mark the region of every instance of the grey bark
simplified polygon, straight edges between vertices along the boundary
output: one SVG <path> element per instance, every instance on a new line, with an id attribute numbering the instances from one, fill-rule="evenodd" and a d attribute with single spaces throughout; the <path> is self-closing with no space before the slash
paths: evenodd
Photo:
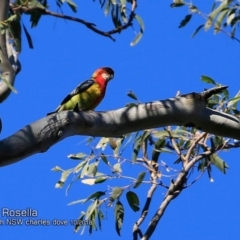
<path id="1" fill-rule="evenodd" d="M 180 96 L 162 101 L 150 102 L 107 112 L 81 111 L 77 113 L 72 111 L 65 111 L 45 117 L 23 128 L 11 136 L 0 141 L 0 166 L 11 164 L 26 158 L 34 154 L 45 152 L 49 148 L 58 142 L 68 137 L 75 135 L 106 136 L 104 137 L 118 137 L 127 133 L 141 130 L 173 125 L 189 125 L 194 126 L 206 132 L 217 135 L 236 139 L 240 141 L 240 119 L 234 116 L 207 108 L 205 100 L 196 96 L 196 94 L 189 94 L 191 95 Z"/>

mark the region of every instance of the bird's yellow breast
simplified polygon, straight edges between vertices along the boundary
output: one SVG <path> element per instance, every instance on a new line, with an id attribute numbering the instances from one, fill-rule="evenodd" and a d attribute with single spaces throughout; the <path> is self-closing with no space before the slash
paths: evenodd
<path id="1" fill-rule="evenodd" d="M 79 108 L 80 109 L 84 109 L 88 110 L 93 109 L 98 105 L 104 96 L 104 95 L 101 91 L 100 86 L 96 83 L 93 84 L 93 85 L 83 92 L 75 95 L 66 103 L 64 105 L 64 109 L 67 110 L 73 109 L 76 105 L 77 103 Z"/>

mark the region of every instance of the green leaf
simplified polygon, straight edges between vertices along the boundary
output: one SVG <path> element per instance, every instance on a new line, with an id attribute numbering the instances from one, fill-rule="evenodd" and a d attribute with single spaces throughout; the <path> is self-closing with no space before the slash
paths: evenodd
<path id="1" fill-rule="evenodd" d="M 235 9 L 231 9 L 228 11 L 226 23 L 228 25 L 230 25 L 232 21 L 236 15 L 235 12 L 236 14 L 236 9 L 234 8 Z"/>
<path id="2" fill-rule="evenodd" d="M 109 144 L 112 149 L 113 151 L 114 149 L 114 156 L 118 156 L 119 155 L 119 151 L 122 145 L 122 142 L 123 144 L 125 138 L 123 137 L 119 138 L 109 138 Z"/>
<path id="3" fill-rule="evenodd" d="M 83 203 L 84 203 L 91 199 L 98 199 L 102 196 L 105 195 L 105 192 L 101 191 L 98 191 L 94 193 L 89 196 Z"/>
<path id="4" fill-rule="evenodd" d="M 135 14 L 134 17 L 138 22 L 140 26 L 140 32 L 143 33 L 145 29 L 144 23 L 142 19 L 139 15 Z"/>
<path id="5" fill-rule="evenodd" d="M 101 152 L 100 156 L 104 163 L 108 165 L 107 157 L 102 153 Z"/>
<path id="6" fill-rule="evenodd" d="M 31 37 L 26 28 L 24 24 L 22 22 L 23 29 L 27 39 L 28 43 L 30 49 L 33 49 L 33 43 Z"/>
<path id="7" fill-rule="evenodd" d="M 81 171 L 81 170 L 87 163 L 87 167 L 88 166 L 87 162 L 88 164 L 88 160 L 85 160 L 81 162 L 74 168 L 74 173 L 79 173 L 77 172 Z"/>
<path id="8" fill-rule="evenodd" d="M 161 138 L 159 139 L 155 142 L 154 147 L 152 153 L 152 157 L 151 159 L 155 162 L 157 162 L 160 154 L 161 153 L 160 149 L 164 147 L 166 143 L 166 142 L 164 138 Z"/>
<path id="9" fill-rule="evenodd" d="M 176 4 L 184 4 L 185 3 L 184 0 L 174 0 L 172 1 Z"/>
<path id="10" fill-rule="evenodd" d="M 16 14 L 12 15 L 7 19 L 3 22 L 8 23 L 14 21 L 19 17 L 17 16 L 19 15 Z"/>
<path id="11" fill-rule="evenodd" d="M 82 169 L 81 173 L 79 177 L 82 178 L 86 175 L 87 175 L 88 167 L 89 169 L 89 164 L 87 160 L 85 161 L 87 162 L 84 161 L 82 166 L 78 166 L 82 168 Z"/>
<path id="12" fill-rule="evenodd" d="M 77 5 L 71 0 L 66 0 L 67 4 L 68 4 L 72 11 L 76 13 L 77 11 Z"/>
<path id="13" fill-rule="evenodd" d="M 102 150 L 103 151 L 104 151 L 109 141 L 109 138 L 102 137 L 95 148 L 97 149 L 101 148 Z"/>
<path id="14" fill-rule="evenodd" d="M 92 176 L 90 175 L 95 176 L 96 174 L 98 169 L 97 165 L 98 167 L 98 163 L 97 162 L 93 162 L 95 163 L 90 164 L 87 171 L 87 175 L 89 175 Z"/>
<path id="15" fill-rule="evenodd" d="M 114 200 L 118 199 L 121 195 L 124 189 L 120 187 L 117 187 L 113 188 L 113 190 L 111 196 Z"/>
<path id="16" fill-rule="evenodd" d="M 74 231 L 75 233 L 79 231 L 81 227 L 84 227 L 82 226 L 84 225 L 80 224 L 84 218 L 85 217 L 85 213 L 83 211 L 78 219 L 77 223 L 74 228 Z"/>
<path id="17" fill-rule="evenodd" d="M 204 29 L 207 31 L 211 26 L 214 20 L 220 12 L 228 6 L 228 0 L 224 0 L 220 5 L 211 12 L 208 18 L 208 19 L 205 24 Z"/>
<path id="18" fill-rule="evenodd" d="M 212 6 L 211 11 L 213 11 L 215 9 L 216 5 L 216 1 L 215 0 Z"/>
<path id="19" fill-rule="evenodd" d="M 130 90 L 127 94 L 127 96 L 137 101 L 138 101 L 138 99 L 134 92 L 133 92 Z"/>
<path id="20" fill-rule="evenodd" d="M 141 136 L 140 136 L 135 140 L 134 147 L 132 157 L 132 161 L 135 162 L 136 162 L 137 158 L 141 145 Z"/>
<path id="21" fill-rule="evenodd" d="M 184 144 L 184 149 L 187 149 L 191 146 L 192 142 L 190 139 L 188 142 L 187 140 Z"/>
<path id="22" fill-rule="evenodd" d="M 116 29 L 118 26 L 118 16 L 115 12 L 114 10 L 115 10 L 115 6 L 112 6 L 111 15 L 113 23 Z M 118 6 L 116 6 L 117 10 L 118 8 Z"/>
<path id="23" fill-rule="evenodd" d="M 227 106 L 228 108 L 232 107 L 236 108 L 238 103 L 240 100 L 240 95 L 239 97 L 240 93 L 240 90 L 238 93 L 238 96 L 236 96 L 230 100 L 228 102 Z"/>
<path id="24" fill-rule="evenodd" d="M 122 143 L 123 143 L 125 138 L 123 137 L 116 140 L 116 148 L 114 150 L 114 156 L 118 156 L 119 154 L 120 148 L 121 150 Z"/>
<path id="25" fill-rule="evenodd" d="M 220 13 L 217 18 L 216 20 L 214 33 L 218 33 L 220 31 L 222 23 L 229 10 L 230 9 L 226 9 L 221 12 Z"/>
<path id="26" fill-rule="evenodd" d="M 212 146 L 211 147 L 213 148 L 217 146 L 222 145 L 224 144 L 224 140 L 223 137 L 218 136 L 214 136 L 210 138 L 210 139 Z"/>
<path id="27" fill-rule="evenodd" d="M 38 23 L 43 13 L 43 11 L 35 10 L 37 11 L 33 11 L 32 10 L 30 19 L 31 25 L 32 28 L 37 26 Z M 37 7 L 41 9 L 45 9 L 44 10 L 48 7 L 47 4 L 47 0 L 42 0 L 41 3 L 38 1 L 37 2 L 37 6 L 35 3 L 35 7 Z"/>
<path id="28" fill-rule="evenodd" d="M 104 216 L 101 210 L 99 210 L 97 215 L 98 219 L 98 224 L 100 231 L 101 229 L 101 220 L 104 220 Z"/>
<path id="29" fill-rule="evenodd" d="M 135 46 L 141 39 L 143 35 L 141 32 L 139 33 L 138 33 L 134 39 L 130 44 L 130 46 Z"/>
<path id="30" fill-rule="evenodd" d="M 182 27 L 186 26 L 187 23 L 191 20 L 192 16 L 192 14 L 187 14 L 189 15 L 186 15 L 184 19 L 180 22 L 180 24 L 178 28 L 182 28 Z"/>
<path id="31" fill-rule="evenodd" d="M 45 9 L 45 7 L 39 2 L 41 1 L 32 0 L 27 2 L 28 6 L 28 7 L 32 8 L 36 8 Z"/>
<path id="32" fill-rule="evenodd" d="M 12 91 L 16 94 L 17 94 L 17 90 L 9 83 L 10 82 L 6 80 L 8 79 L 3 78 L 1 74 L 0 73 L 0 78 L 11 90 Z"/>
<path id="33" fill-rule="evenodd" d="M 55 166 L 55 167 L 51 169 L 51 171 L 55 171 L 56 172 L 60 171 L 63 172 L 64 170 L 57 166 Z"/>
<path id="34" fill-rule="evenodd" d="M 55 188 L 62 188 L 67 178 L 70 174 L 71 173 L 73 172 L 73 168 L 62 172 L 61 177 L 57 184 L 56 183 Z"/>
<path id="35" fill-rule="evenodd" d="M 72 205 L 80 203 L 83 203 L 87 200 L 85 199 L 79 199 L 81 200 L 77 200 L 69 203 L 66 205 Z"/>
<path id="36" fill-rule="evenodd" d="M 78 153 L 76 154 L 71 154 L 67 156 L 67 157 L 71 159 L 75 159 L 80 160 L 87 156 L 85 153 Z"/>
<path id="37" fill-rule="evenodd" d="M 158 150 L 155 151 L 161 152 L 174 154 L 175 153 L 167 148 L 161 148 Z"/>
<path id="38" fill-rule="evenodd" d="M 121 202 L 119 201 L 118 201 L 115 206 L 115 211 L 114 209 L 115 215 L 115 226 L 117 234 L 120 236 L 120 232 L 121 230 L 124 217 L 124 208 Z"/>
<path id="39" fill-rule="evenodd" d="M 237 23 L 239 22 L 240 18 L 240 16 L 237 16 L 233 18 L 230 23 L 231 27 L 232 27 Z"/>
<path id="40" fill-rule="evenodd" d="M 106 5 L 104 13 L 106 17 L 108 15 L 110 6 L 111 4 L 111 0 L 108 0 L 107 4 Z"/>
<path id="41" fill-rule="evenodd" d="M 192 38 L 198 33 L 200 29 L 203 29 L 201 28 L 205 25 L 203 24 L 199 26 L 194 32 L 191 37 Z"/>
<path id="42" fill-rule="evenodd" d="M 227 20 L 226 24 L 227 22 L 227 25 L 232 25 L 232 22 L 235 17 L 235 13 L 231 13 L 233 14 L 228 15 Z"/>
<path id="43" fill-rule="evenodd" d="M 115 187 L 115 189 L 114 187 L 111 195 L 109 198 L 109 201 L 108 206 L 111 206 L 114 201 L 120 197 L 124 189 L 119 187 Z"/>
<path id="44" fill-rule="evenodd" d="M 132 209 L 134 212 L 138 211 L 140 210 L 139 205 L 139 201 L 138 197 L 134 192 L 130 191 L 129 190 L 126 194 L 127 200 L 129 204 L 129 205 Z"/>
<path id="45" fill-rule="evenodd" d="M 5 34 L 5 32 L 8 27 L 6 24 L 2 24 L 0 23 L 1 34 Z"/>
<path id="46" fill-rule="evenodd" d="M 229 167 L 224 160 L 223 160 L 218 156 L 216 154 L 212 154 L 210 158 L 213 165 L 217 167 L 219 170 L 225 174 L 226 174 L 226 169 L 229 168 Z"/>
<path id="47" fill-rule="evenodd" d="M 37 12 L 33 12 L 31 15 L 30 20 L 31 24 L 31 28 L 36 27 L 42 15 L 41 13 Z"/>
<path id="48" fill-rule="evenodd" d="M 174 8 L 175 7 L 180 7 L 186 5 L 183 3 L 174 3 L 170 4 L 170 7 Z"/>
<path id="49" fill-rule="evenodd" d="M 96 231 L 97 229 L 96 224 L 96 220 L 98 213 L 98 207 L 99 206 L 95 207 L 91 215 L 90 216 L 89 220 L 91 221 L 91 225 L 89 225 L 89 231 L 90 235 L 92 233 L 92 229 L 94 229 Z"/>
<path id="50" fill-rule="evenodd" d="M 133 188 L 137 188 L 142 182 L 143 181 L 146 174 L 146 172 L 140 172 L 138 175 L 137 179 Z"/>
<path id="51" fill-rule="evenodd" d="M 123 23 L 127 23 L 128 22 L 126 14 L 126 0 L 124 4 L 123 2 L 121 5 L 121 9 L 120 13 L 121 17 Z"/>
<path id="52" fill-rule="evenodd" d="M 201 79 L 203 82 L 215 85 L 217 84 L 213 79 L 205 75 L 203 75 L 202 74 Z"/>
<path id="53" fill-rule="evenodd" d="M 98 205 L 98 199 L 96 199 L 88 208 L 86 212 L 86 220 L 88 220 L 92 217 L 91 216 L 97 207 Z"/>
<path id="54" fill-rule="evenodd" d="M 139 154 L 139 151 L 142 143 L 148 138 L 149 138 L 150 134 L 150 132 L 148 131 L 144 131 L 144 133 L 135 139 L 134 140 L 134 147 L 132 157 L 132 161 L 135 162 L 136 162 L 138 154 Z"/>
<path id="55" fill-rule="evenodd" d="M 187 131 L 179 129 L 175 129 L 177 130 L 173 130 L 170 132 L 172 137 L 177 139 L 181 139 L 186 141 L 190 140 L 188 139 L 193 135 Z M 164 130 L 158 130 L 160 131 L 156 131 L 153 133 L 153 137 L 157 138 L 161 138 L 168 137 L 170 136 L 168 131 Z"/>
<path id="56" fill-rule="evenodd" d="M 126 0 L 120 0 L 121 4 L 121 6 L 125 6 L 126 4 Z"/>
<path id="57" fill-rule="evenodd" d="M 106 181 L 109 177 L 105 176 L 103 177 L 99 177 L 95 179 L 95 184 L 98 184 Z"/>
<path id="58" fill-rule="evenodd" d="M 113 171 L 114 173 L 119 172 L 121 173 L 122 172 L 121 167 L 121 163 L 116 163 L 113 167 Z"/>
<path id="59" fill-rule="evenodd" d="M 112 150 L 115 150 L 117 147 L 117 140 L 114 138 L 109 138 L 109 144 Z"/>

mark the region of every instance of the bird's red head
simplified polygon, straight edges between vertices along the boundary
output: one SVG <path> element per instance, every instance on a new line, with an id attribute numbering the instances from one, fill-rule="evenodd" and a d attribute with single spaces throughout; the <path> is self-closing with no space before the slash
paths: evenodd
<path id="1" fill-rule="evenodd" d="M 99 76 L 102 80 L 103 79 L 107 82 L 111 80 L 111 78 L 112 80 L 114 76 L 114 72 L 112 68 L 108 67 L 103 67 L 98 69 L 93 73 L 92 77 L 93 79 L 97 79 Z"/>

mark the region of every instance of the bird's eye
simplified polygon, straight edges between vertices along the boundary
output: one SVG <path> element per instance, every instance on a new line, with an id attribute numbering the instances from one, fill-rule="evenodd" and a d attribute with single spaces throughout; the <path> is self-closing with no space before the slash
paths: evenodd
<path id="1" fill-rule="evenodd" d="M 107 73 L 102 73 L 102 77 L 106 80 L 108 80 L 112 79 L 113 76 Z"/>

